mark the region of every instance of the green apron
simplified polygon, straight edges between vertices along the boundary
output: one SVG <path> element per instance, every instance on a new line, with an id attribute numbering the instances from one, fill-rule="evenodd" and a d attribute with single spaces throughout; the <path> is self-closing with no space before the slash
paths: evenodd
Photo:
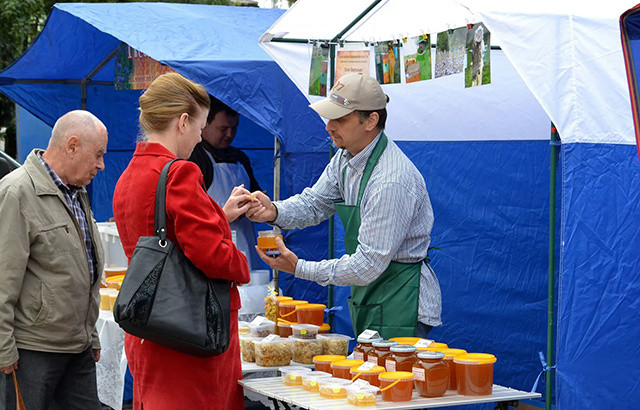
<path id="1" fill-rule="evenodd" d="M 415 336 L 417 322 L 420 276 L 422 262 L 414 263 L 401 263 L 392 261 L 386 270 L 373 282 L 365 286 L 351 286 L 351 296 L 349 302 L 350 315 L 355 334 L 358 335 L 367 328 L 378 331 L 382 337 L 387 338 L 402 336 Z M 360 205 L 363 194 L 372 172 L 387 145 L 387 138 L 383 132 L 366 165 L 359 189 L 356 205 L 345 205 L 343 201 L 334 205 L 343 224 L 345 232 L 344 242 L 347 254 L 354 254 L 358 245 L 358 234 L 361 222 L 360 215 Z"/>

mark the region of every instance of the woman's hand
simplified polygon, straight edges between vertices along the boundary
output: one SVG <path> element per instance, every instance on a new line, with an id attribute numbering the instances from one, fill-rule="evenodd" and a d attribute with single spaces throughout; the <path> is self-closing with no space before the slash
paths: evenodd
<path id="1" fill-rule="evenodd" d="M 244 188 L 243 184 L 234 188 L 230 196 L 224 205 L 223 210 L 229 223 L 235 221 L 246 213 L 250 209 L 251 201 L 252 201 L 250 192 Z"/>

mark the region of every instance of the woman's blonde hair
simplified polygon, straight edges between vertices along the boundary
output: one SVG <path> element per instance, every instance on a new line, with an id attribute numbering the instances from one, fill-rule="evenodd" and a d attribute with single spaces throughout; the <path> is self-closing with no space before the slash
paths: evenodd
<path id="1" fill-rule="evenodd" d="M 173 119 L 186 112 L 191 117 L 197 116 L 198 109 L 204 108 L 208 110 L 210 105 L 209 97 L 205 88 L 201 85 L 189 80 L 177 73 L 167 73 L 156 78 L 139 98 L 140 112 L 139 120 L 141 127 L 146 134 L 153 132 L 160 132 L 165 130 Z"/>

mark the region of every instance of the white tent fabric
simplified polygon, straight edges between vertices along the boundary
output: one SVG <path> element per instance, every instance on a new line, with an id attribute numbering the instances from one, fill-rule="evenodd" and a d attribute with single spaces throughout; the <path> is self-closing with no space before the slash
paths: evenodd
<path id="1" fill-rule="evenodd" d="M 498 44 L 503 51 L 492 50 L 492 84 L 473 89 L 464 89 L 461 74 L 405 85 L 384 85 L 385 92 L 390 96 L 388 135 L 397 140 L 517 140 L 548 139 L 548 120 L 554 121 L 564 143 L 581 142 L 625 144 L 635 144 L 632 121 L 618 27 L 617 19 L 622 12 L 634 4 L 634 0 L 614 0 L 603 3 L 587 3 L 574 0 L 562 1 L 515 2 L 500 0 L 462 0 L 458 3 L 448 0 L 432 3 L 421 0 L 387 0 L 379 3 L 369 14 L 342 36 L 345 41 L 382 41 L 437 32 L 482 21 L 491 32 L 493 44 Z M 307 94 L 311 45 L 271 42 L 271 38 L 325 40 L 331 40 L 371 4 L 371 0 L 300 0 L 275 23 L 261 39 L 261 44 L 303 92 Z M 467 116 L 469 108 L 478 115 Z"/>

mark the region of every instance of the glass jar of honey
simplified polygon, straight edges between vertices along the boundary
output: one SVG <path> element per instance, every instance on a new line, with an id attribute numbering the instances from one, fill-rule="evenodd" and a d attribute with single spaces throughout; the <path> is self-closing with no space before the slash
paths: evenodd
<path id="1" fill-rule="evenodd" d="M 445 354 L 444 360 L 446 361 L 449 366 L 449 373 L 450 373 L 448 390 L 457 390 L 456 373 L 456 366 L 453 361 L 455 357 L 467 353 L 467 351 L 462 349 L 448 348 L 450 349 L 442 349 L 441 352 Z"/>
<path id="2" fill-rule="evenodd" d="M 413 364 L 414 383 L 417 391 L 422 397 L 442 397 L 446 392 L 449 385 L 449 366 L 444 359 L 445 354 L 441 352 L 429 351 L 417 353 L 418 361 Z"/>
<path id="3" fill-rule="evenodd" d="M 373 342 L 378 342 L 384 340 L 381 338 L 370 339 L 358 337 L 357 342 L 359 343 L 355 347 L 353 351 L 353 355 L 354 359 L 365 361 L 368 361 L 368 353 L 376 348 L 373 347 Z"/>
<path id="4" fill-rule="evenodd" d="M 416 353 L 416 349 L 414 346 L 406 345 L 396 345 L 390 347 L 391 353 L 385 360 L 385 367 L 388 372 L 402 371 L 405 372 L 412 372 L 413 365 L 418 359 Z"/>
<path id="5" fill-rule="evenodd" d="M 257 246 L 267 255 L 272 256 L 276 256 L 281 254 L 276 244 L 276 238 L 283 238 L 281 231 L 278 229 L 274 229 L 272 230 L 258 231 Z"/>
<path id="6" fill-rule="evenodd" d="M 398 344 L 398 341 L 384 340 L 372 342 L 374 349 L 368 353 L 368 357 L 367 361 L 375 364 L 384 368 L 386 359 L 391 353 L 390 347 Z"/>

